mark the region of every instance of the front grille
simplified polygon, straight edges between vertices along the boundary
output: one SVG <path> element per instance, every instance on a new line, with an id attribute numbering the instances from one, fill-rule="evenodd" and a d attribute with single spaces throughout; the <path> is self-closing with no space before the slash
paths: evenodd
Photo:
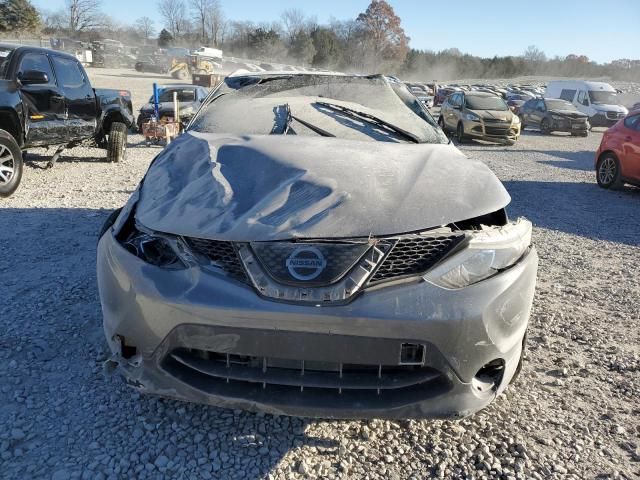
<path id="1" fill-rule="evenodd" d="M 203 375 L 206 382 L 217 382 L 227 384 L 250 384 L 264 389 L 285 387 L 291 391 L 302 392 L 312 390 L 330 391 L 334 394 L 369 391 L 373 394 L 392 390 L 397 392 L 440 379 L 442 375 L 437 369 L 421 365 L 381 365 L 336 363 L 325 361 L 310 361 L 234 354 L 186 348 L 172 350 L 163 363 L 164 368 L 187 381 L 192 381 Z"/>
<path id="2" fill-rule="evenodd" d="M 504 136 L 509 134 L 509 128 L 507 127 L 501 127 L 485 126 L 485 133 L 488 135 Z"/>
<path id="3" fill-rule="evenodd" d="M 238 280 L 248 283 L 248 279 L 239 257 L 232 242 L 193 238 L 189 237 L 184 239 L 194 253 L 201 255 L 220 268 L 230 276 Z"/>
<path id="4" fill-rule="evenodd" d="M 386 280 L 418 275 L 427 271 L 442 259 L 465 239 L 465 235 L 461 233 L 450 234 L 428 236 L 412 235 L 400 238 L 380 266 L 370 281 L 370 284 Z"/>
<path id="5" fill-rule="evenodd" d="M 618 112 L 612 112 L 608 111 L 607 113 L 606 111 L 606 118 L 609 119 L 614 120 L 623 118 L 625 115 L 624 113 Z"/>
<path id="6" fill-rule="evenodd" d="M 494 118 L 483 118 L 484 123 L 501 124 L 509 126 L 512 123 L 510 122 L 505 120 Z"/>

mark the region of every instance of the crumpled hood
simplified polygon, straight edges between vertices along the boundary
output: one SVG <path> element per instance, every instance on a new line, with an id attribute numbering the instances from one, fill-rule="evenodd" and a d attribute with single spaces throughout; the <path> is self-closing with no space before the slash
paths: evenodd
<path id="1" fill-rule="evenodd" d="M 379 236 L 423 230 L 475 217 L 498 210 L 509 203 L 510 197 L 495 175 L 481 162 L 468 159 L 452 145 L 406 144 L 276 135 L 262 136 L 236 136 L 213 134 L 188 133 L 179 137 L 154 160 L 140 188 L 135 218 L 144 226 L 156 231 L 194 237 L 235 241 L 261 241 L 297 238 L 334 238 Z"/>

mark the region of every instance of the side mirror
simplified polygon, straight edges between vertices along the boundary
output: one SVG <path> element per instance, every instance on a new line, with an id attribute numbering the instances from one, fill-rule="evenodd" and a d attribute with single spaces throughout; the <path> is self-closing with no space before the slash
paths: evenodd
<path id="1" fill-rule="evenodd" d="M 22 85 L 45 84 L 49 83 L 49 79 L 47 74 L 41 71 L 33 70 L 27 70 L 18 76 L 18 79 Z"/>

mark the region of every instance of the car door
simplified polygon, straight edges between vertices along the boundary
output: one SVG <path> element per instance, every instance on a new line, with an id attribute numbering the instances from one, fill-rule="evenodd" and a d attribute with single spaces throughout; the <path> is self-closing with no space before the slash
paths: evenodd
<path id="1" fill-rule="evenodd" d="M 25 146 L 53 145 L 57 143 L 55 138 L 60 138 L 60 144 L 64 143 L 65 133 L 65 105 L 64 98 L 57 84 L 48 56 L 44 53 L 26 51 L 19 60 L 15 75 L 22 96 L 26 119 L 25 120 Z M 19 80 L 29 71 L 43 72 L 47 77 L 48 82 L 40 84 L 24 84 Z"/>
<path id="2" fill-rule="evenodd" d="M 621 143 L 621 149 L 623 154 L 621 159 L 623 175 L 627 178 L 634 179 L 640 181 L 640 114 L 630 116 L 625 119 L 623 125 Z"/>
<path id="3" fill-rule="evenodd" d="M 461 104 L 461 99 L 462 95 L 458 93 L 453 93 L 455 94 L 450 95 L 447 101 L 448 106 L 445 119 L 446 123 L 449 128 L 456 128 L 458 121 L 457 117 L 458 109 Z"/>
<path id="4" fill-rule="evenodd" d="M 50 55 L 53 65 L 58 84 L 65 98 L 67 113 L 66 123 L 69 140 L 83 140 L 93 137 L 96 131 L 97 115 L 97 107 L 94 92 L 83 68 L 77 60 L 56 55 Z"/>
<path id="5" fill-rule="evenodd" d="M 574 104 L 580 111 L 590 116 L 595 112 L 591 112 L 589 97 L 588 92 L 584 90 L 579 90 L 577 95 Z"/>
<path id="6" fill-rule="evenodd" d="M 546 108 L 545 104 L 543 100 L 536 100 L 535 107 L 532 112 L 531 117 L 532 121 L 531 123 L 535 125 L 540 126 L 542 121 L 545 116 L 546 112 Z"/>
<path id="7" fill-rule="evenodd" d="M 519 112 L 519 116 L 522 122 L 530 125 L 533 123 L 532 116 L 533 110 L 537 102 L 534 100 L 528 100 L 520 107 Z"/>

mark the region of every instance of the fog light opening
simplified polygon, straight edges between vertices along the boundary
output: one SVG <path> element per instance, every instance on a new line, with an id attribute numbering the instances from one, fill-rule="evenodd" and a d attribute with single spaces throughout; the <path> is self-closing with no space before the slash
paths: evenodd
<path id="1" fill-rule="evenodd" d="M 484 365 L 477 373 L 472 382 L 473 387 L 476 392 L 481 393 L 497 390 L 502 382 L 504 375 L 505 367 L 505 363 L 503 359 L 496 359 Z"/>
<path id="2" fill-rule="evenodd" d="M 403 343 L 401 345 L 400 360 L 399 365 L 423 365 L 425 360 L 425 346 L 421 344 Z"/>
<path id="3" fill-rule="evenodd" d="M 127 345 L 124 337 L 118 334 L 117 339 L 120 344 L 120 352 L 122 357 L 127 360 L 133 358 L 137 353 L 137 348 L 131 345 Z"/>

